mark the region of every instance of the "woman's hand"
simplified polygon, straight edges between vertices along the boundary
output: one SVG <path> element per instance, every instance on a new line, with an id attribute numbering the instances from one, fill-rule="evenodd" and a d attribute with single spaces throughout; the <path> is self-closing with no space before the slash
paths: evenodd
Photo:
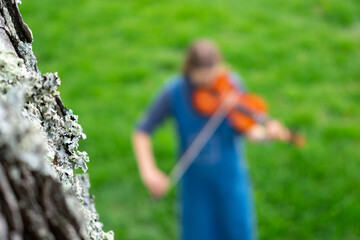
<path id="1" fill-rule="evenodd" d="M 168 177 L 162 172 L 157 168 L 155 161 L 150 137 L 148 133 L 140 131 L 136 131 L 133 135 L 133 144 L 134 150 L 140 173 L 141 178 L 143 182 L 153 196 L 159 198 L 165 194 L 168 189 L 170 185 L 170 181 Z"/>
<path id="2" fill-rule="evenodd" d="M 288 141 L 290 138 L 291 134 L 289 130 L 280 122 L 276 120 L 272 120 L 265 124 L 265 126 L 258 124 L 254 125 L 249 131 L 245 133 L 249 140 L 256 142 L 264 141 L 269 140 L 273 140 Z"/>
<path id="3" fill-rule="evenodd" d="M 289 130 L 282 124 L 279 121 L 275 120 L 271 120 L 266 124 L 266 128 L 267 138 L 270 140 L 278 140 L 285 141 L 289 139 L 291 134 Z"/>
<path id="4" fill-rule="evenodd" d="M 148 168 L 141 173 L 141 177 L 143 182 L 149 191 L 153 196 L 157 198 L 161 198 L 167 191 L 170 185 L 170 181 L 168 177 L 161 171 L 157 168 Z"/>

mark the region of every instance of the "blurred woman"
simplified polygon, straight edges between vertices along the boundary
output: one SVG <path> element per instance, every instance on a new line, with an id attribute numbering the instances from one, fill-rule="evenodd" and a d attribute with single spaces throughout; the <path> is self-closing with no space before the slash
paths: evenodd
<path id="1" fill-rule="evenodd" d="M 256 227 L 250 181 L 243 150 L 242 143 L 244 137 L 254 141 L 283 138 L 287 133 L 285 128 L 277 121 L 270 121 L 266 126 L 256 125 L 246 132 L 237 132 L 225 118 L 199 153 L 180 181 L 181 227 L 182 240 L 245 240 L 256 239 Z M 151 134 L 166 118 L 171 117 L 175 123 L 179 145 L 179 157 L 184 153 L 209 119 L 196 111 L 191 101 L 192 92 L 199 87 L 210 86 L 220 71 L 224 70 L 222 56 L 214 43 L 206 39 L 193 42 L 187 50 L 183 68 L 183 72 L 171 78 L 146 114 L 137 125 L 133 138 L 133 143 L 141 178 L 147 188 L 154 196 L 159 197 L 165 194 L 169 187 L 170 179 L 157 167 L 151 143 Z M 237 87 L 238 91 L 246 91 L 241 79 L 236 73 L 230 73 L 230 80 Z"/>

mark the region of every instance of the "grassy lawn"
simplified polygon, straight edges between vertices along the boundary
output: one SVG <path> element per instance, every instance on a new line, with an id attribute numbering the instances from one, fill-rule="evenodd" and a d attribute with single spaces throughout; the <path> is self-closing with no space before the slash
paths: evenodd
<path id="1" fill-rule="evenodd" d="M 189 41 L 200 36 L 208 36 L 217 41 L 231 66 L 244 78 L 249 89 L 265 97 L 270 105 L 271 114 L 292 126 L 298 127 L 308 138 L 307 148 L 300 150 L 278 143 L 256 145 L 247 143 L 247 154 L 254 187 L 260 239 L 269 240 L 309 239 L 344 240 L 359 239 L 360 235 L 360 126 L 360 3 L 356 0 L 294 0 L 290 1 L 270 0 L 237 1 L 233 0 L 190 0 L 176 1 L 58 0 L 24 0 L 20 8 L 25 20 L 33 31 L 35 41 L 33 45 L 42 73 L 58 71 L 62 81 L 61 96 L 67 106 L 77 114 L 88 138 L 81 142 L 81 149 L 87 151 L 90 157 L 89 170 L 92 185 L 91 191 L 96 197 L 95 201 L 105 230 L 115 230 L 116 239 L 139 240 L 163 240 L 176 239 L 178 228 L 176 220 L 176 200 L 174 194 L 157 203 L 151 200 L 139 179 L 130 142 L 130 137 L 134 124 L 169 76 L 179 71 L 183 52 Z M 159 166 L 168 173 L 174 162 L 176 144 L 171 122 L 154 134 L 154 146 Z"/>

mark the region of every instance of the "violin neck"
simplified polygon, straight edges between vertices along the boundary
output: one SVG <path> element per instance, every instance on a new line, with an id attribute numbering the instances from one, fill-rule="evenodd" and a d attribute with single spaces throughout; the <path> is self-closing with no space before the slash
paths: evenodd
<path id="1" fill-rule="evenodd" d="M 264 125 L 270 120 L 266 114 L 257 113 L 252 111 L 245 107 L 241 105 L 237 105 L 236 107 L 235 105 L 235 109 L 245 114 L 251 118 L 257 123 L 263 125 Z"/>
<path id="2" fill-rule="evenodd" d="M 252 111 L 247 108 L 240 105 L 236 105 L 238 106 L 235 106 L 236 110 L 237 110 L 247 115 L 253 119 L 257 123 L 265 126 L 267 122 L 271 121 L 271 119 L 265 114 L 257 113 Z M 302 135 L 298 134 L 295 130 L 288 129 L 289 133 L 288 138 L 284 140 L 284 141 L 292 144 L 298 147 L 302 147 L 305 143 L 305 139 Z"/>

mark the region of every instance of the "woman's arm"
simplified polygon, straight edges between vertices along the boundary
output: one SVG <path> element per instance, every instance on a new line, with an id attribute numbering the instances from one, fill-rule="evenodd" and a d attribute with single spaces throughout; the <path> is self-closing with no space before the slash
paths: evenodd
<path id="1" fill-rule="evenodd" d="M 134 132 L 132 139 L 135 155 L 140 174 L 141 179 L 152 195 L 158 198 L 164 195 L 169 187 L 170 181 L 168 177 L 160 170 L 158 168 L 155 161 L 152 145 L 151 138 L 149 134 L 140 130 Z"/>
<path id="2" fill-rule="evenodd" d="M 141 179 L 152 195 L 156 197 L 160 197 L 167 191 L 170 182 L 167 176 L 162 172 L 158 168 L 155 161 L 151 139 L 151 134 L 167 117 L 171 115 L 171 92 L 169 86 L 166 86 L 153 103 L 147 112 L 137 124 L 132 137 L 133 147 Z"/>

